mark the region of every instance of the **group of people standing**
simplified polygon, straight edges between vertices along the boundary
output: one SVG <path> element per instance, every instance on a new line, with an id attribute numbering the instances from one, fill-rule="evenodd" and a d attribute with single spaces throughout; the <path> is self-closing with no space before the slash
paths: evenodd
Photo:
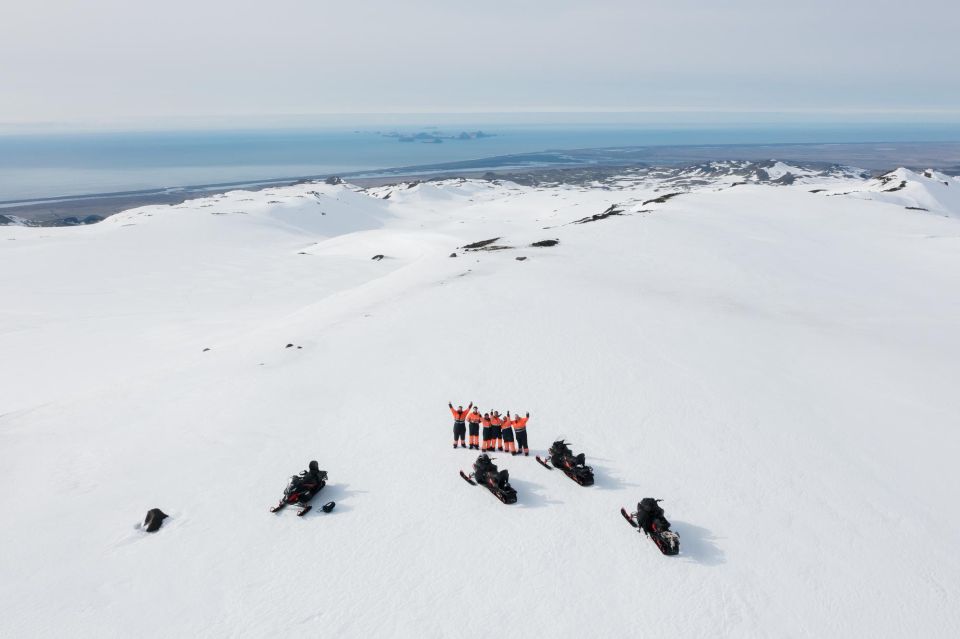
<path id="1" fill-rule="evenodd" d="M 526 428 L 530 415 L 528 411 L 523 418 L 518 414 L 512 416 L 509 411 L 503 416 L 497 410 L 481 414 L 478 408 L 471 402 L 465 410 L 461 404 L 455 409 L 451 403 L 447 403 L 454 420 L 454 439 L 453 448 L 463 447 L 487 452 L 498 451 L 518 455 L 529 456 Z M 469 425 L 469 445 L 466 440 L 468 423 Z"/>

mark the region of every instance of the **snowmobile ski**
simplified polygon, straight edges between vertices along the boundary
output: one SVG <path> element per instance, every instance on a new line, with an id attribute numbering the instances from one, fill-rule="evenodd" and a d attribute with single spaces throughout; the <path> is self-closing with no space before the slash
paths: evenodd
<path id="1" fill-rule="evenodd" d="M 630 514 L 628 514 L 625 508 L 620 508 L 620 512 L 622 515 L 633 528 L 639 528 L 637 523 Z"/>
<path id="2" fill-rule="evenodd" d="M 553 470 L 553 467 L 551 466 L 544 460 L 539 456 L 535 456 L 536 461 L 541 465 L 549 470 Z"/>
<path id="3" fill-rule="evenodd" d="M 304 504 L 296 513 L 298 517 L 302 517 L 312 510 L 313 506 L 309 504 Z M 325 513 L 330 513 L 335 507 L 336 503 L 332 501 L 322 505 L 321 510 Z M 287 506 L 287 503 L 282 503 L 270 509 L 271 512 L 277 512 Z"/>
<path id="4" fill-rule="evenodd" d="M 460 476 L 471 485 L 477 485 L 475 481 L 461 470 L 460 472 Z"/>

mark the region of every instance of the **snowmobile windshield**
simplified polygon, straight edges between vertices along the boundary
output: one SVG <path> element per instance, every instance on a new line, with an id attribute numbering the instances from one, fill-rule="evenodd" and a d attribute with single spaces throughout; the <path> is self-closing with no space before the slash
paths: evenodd
<path id="1" fill-rule="evenodd" d="M 286 494 L 290 494 L 297 491 L 301 482 L 301 478 L 298 476 L 292 476 L 284 492 Z"/>

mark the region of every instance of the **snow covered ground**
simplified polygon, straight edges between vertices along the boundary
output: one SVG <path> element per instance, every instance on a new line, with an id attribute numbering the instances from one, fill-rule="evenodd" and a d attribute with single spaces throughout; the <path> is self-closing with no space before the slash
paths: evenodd
<path id="1" fill-rule="evenodd" d="M 960 634 L 960 516 L 956 507 L 960 401 L 960 180 L 901 170 L 884 181 L 799 172 L 792 186 L 755 184 L 729 173 L 688 188 L 629 175 L 588 186 L 523 187 L 508 183 L 454 180 L 362 190 L 349 185 L 306 184 L 131 210 L 92 226 L 61 228 L 0 227 L 0 603 L 0 637 L 298 636 L 313 637 L 905 636 L 954 637 Z M 520 496 L 512 507 L 459 479 L 476 454 L 452 448 L 448 401 L 530 413 L 532 451 L 540 454 L 561 434 L 594 465 L 598 484 L 585 489 L 526 458 L 499 457 Z M 331 476 L 318 501 L 336 500 L 332 514 L 268 513 L 288 479 L 314 458 Z M 617 513 L 645 496 L 659 497 L 682 541 L 679 557 L 664 557 Z M 158 533 L 146 534 L 135 526 L 152 506 L 172 515 Z M 463 251 L 464 244 L 494 238 L 501 251 Z M 612 207 L 620 214 L 577 224 Z M 553 248 L 528 245 L 558 238 Z"/>

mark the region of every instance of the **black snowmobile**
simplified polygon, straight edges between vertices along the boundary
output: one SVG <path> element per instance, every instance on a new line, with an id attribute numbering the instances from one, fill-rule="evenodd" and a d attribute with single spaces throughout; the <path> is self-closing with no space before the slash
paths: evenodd
<path id="1" fill-rule="evenodd" d="M 679 536 L 674 532 L 670 530 L 670 523 L 665 517 L 664 510 L 658 505 L 660 500 L 647 497 L 638 503 L 636 512 L 628 514 L 625 508 L 621 508 L 621 514 L 633 527 L 645 533 L 657 546 L 664 555 L 677 555 L 679 551 Z"/>
<path id="2" fill-rule="evenodd" d="M 292 476 L 279 503 L 269 511 L 277 512 L 286 506 L 296 504 L 302 507 L 297 511 L 297 516 L 303 516 L 313 508 L 309 503 L 313 498 L 326 484 L 327 472 L 320 470 L 316 461 L 311 461 L 307 471 L 303 471 L 298 475 Z M 335 506 L 335 502 L 330 501 L 322 506 L 323 511 L 329 513 Z"/>
<path id="3" fill-rule="evenodd" d="M 589 486 L 594 484 L 594 478 L 592 468 L 585 465 L 585 455 L 582 453 L 574 455 L 564 440 L 558 440 L 553 443 L 548 452 L 548 459 L 544 460 L 537 455 L 536 460 L 547 469 L 559 468 L 569 477 L 582 486 Z"/>
<path id="4" fill-rule="evenodd" d="M 473 464 L 474 472 L 468 476 L 460 470 L 461 477 L 472 485 L 481 484 L 489 490 L 501 501 L 506 504 L 514 504 L 517 500 L 517 492 L 509 485 L 509 474 L 507 470 L 499 470 L 487 454 L 481 454 Z"/>

